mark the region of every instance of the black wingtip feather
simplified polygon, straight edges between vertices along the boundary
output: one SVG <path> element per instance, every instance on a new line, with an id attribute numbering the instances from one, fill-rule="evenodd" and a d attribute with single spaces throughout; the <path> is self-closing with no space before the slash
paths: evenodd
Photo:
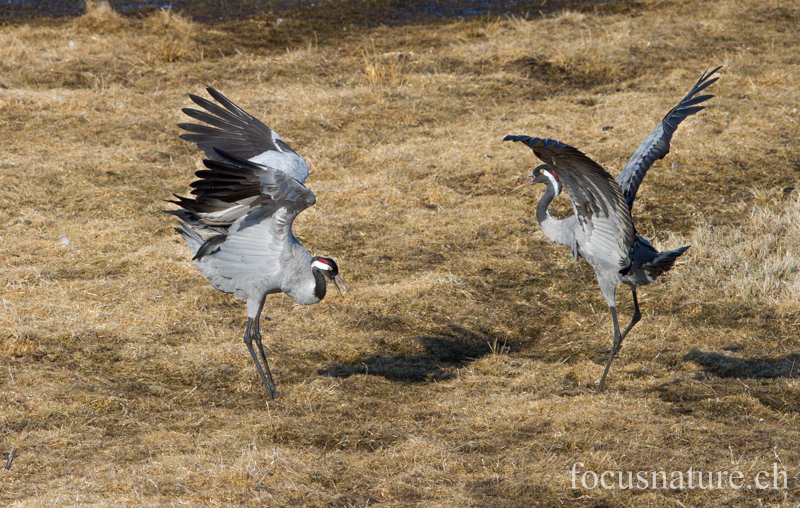
<path id="1" fill-rule="evenodd" d="M 226 109 L 235 115 L 249 117 L 250 115 L 236 105 L 235 103 L 213 88 L 209 86 L 206 89 L 209 94 L 218 102 L 223 105 Z"/>
<path id="2" fill-rule="evenodd" d="M 704 90 L 716 82 L 719 78 L 718 77 L 711 80 L 702 83 L 695 86 L 689 93 L 685 99 L 694 95 Z"/>
<path id="3" fill-rule="evenodd" d="M 681 105 L 682 108 L 691 106 L 707 101 L 715 96 L 711 94 L 705 94 L 707 95 L 698 96 L 682 102 Z"/>
<path id="4" fill-rule="evenodd" d="M 215 147 L 213 147 L 214 152 L 220 157 L 222 161 L 232 163 L 241 167 L 247 168 L 253 170 L 258 170 L 262 169 L 262 166 L 252 162 L 247 159 L 240 157 L 222 149 Z"/>
<path id="5" fill-rule="evenodd" d="M 724 65 L 720 65 L 718 66 L 709 72 L 707 72 L 702 76 L 700 81 L 707 78 L 712 75 L 719 71 L 723 66 Z"/>
<path id="6" fill-rule="evenodd" d="M 684 117 L 680 119 L 682 120 L 684 118 L 694 114 L 706 108 L 704 106 L 696 106 L 692 107 L 683 108 L 683 107 L 676 112 Z M 672 116 L 677 116 L 676 114 Z"/>
<path id="7" fill-rule="evenodd" d="M 219 250 L 219 246 L 227 239 L 227 235 L 215 235 L 208 238 L 200 247 L 192 259 L 193 261 L 198 260 L 207 255 L 213 254 Z"/>
<path id="8" fill-rule="evenodd" d="M 548 138 L 541 138 L 524 135 L 507 135 L 502 141 L 511 141 L 522 142 L 532 148 L 539 146 L 543 146 L 546 148 L 550 148 L 554 146 L 557 148 L 562 148 L 575 149 L 572 146 L 557 140 Z"/>
<path id="9" fill-rule="evenodd" d="M 187 141 L 198 144 L 205 138 L 195 134 L 181 134 L 179 137 L 184 140 Z M 192 125 L 190 124 L 182 124 L 185 125 Z M 183 126 L 180 127 L 183 128 Z"/>

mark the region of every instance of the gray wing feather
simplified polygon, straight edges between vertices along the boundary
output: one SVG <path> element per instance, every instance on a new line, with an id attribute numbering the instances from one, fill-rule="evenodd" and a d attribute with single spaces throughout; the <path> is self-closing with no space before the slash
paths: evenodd
<path id="1" fill-rule="evenodd" d="M 618 184 L 602 167 L 574 147 L 555 140 L 538 138 L 527 136 L 507 136 L 504 140 L 521 141 L 531 147 L 536 156 L 550 166 L 551 170 L 567 189 L 575 211 L 575 215 L 584 235 L 584 242 L 579 247 L 584 257 L 595 255 L 604 259 L 617 259 L 621 265 L 627 262 L 630 249 L 635 239 L 635 231 L 630 213 Z"/>
<path id="2" fill-rule="evenodd" d="M 695 96 L 720 78 L 708 79 L 721 68 L 721 66 L 703 74 L 688 94 L 673 108 L 669 112 L 636 150 L 616 180 L 623 193 L 629 209 L 631 210 L 639 187 L 647 171 L 655 161 L 664 157 L 669 152 L 671 139 L 678 126 L 685 118 L 702 110 L 705 106 L 696 106 L 714 96 L 712 94 Z"/>
<path id="3" fill-rule="evenodd" d="M 292 219 L 303 210 L 315 204 L 316 200 L 313 192 L 291 176 L 280 170 L 267 166 L 263 166 L 217 149 L 217 154 L 226 161 L 214 164 L 223 164 L 228 168 L 234 168 L 250 171 L 252 175 L 256 176 L 260 185 L 260 193 L 268 197 L 281 208 L 285 208 Z"/>

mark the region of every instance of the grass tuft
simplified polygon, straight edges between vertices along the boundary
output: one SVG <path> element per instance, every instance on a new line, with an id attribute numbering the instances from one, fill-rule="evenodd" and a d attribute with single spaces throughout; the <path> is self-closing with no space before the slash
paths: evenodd
<path id="1" fill-rule="evenodd" d="M 194 54 L 195 48 L 194 39 L 197 27 L 191 20 L 175 12 L 170 8 L 161 8 L 153 13 L 145 22 L 154 32 L 160 35 L 153 50 L 153 54 L 158 61 L 166 63 L 176 62 Z"/>
<path id="2" fill-rule="evenodd" d="M 364 75 L 368 84 L 372 86 L 387 84 L 393 86 L 397 86 L 402 83 L 402 79 L 404 63 L 408 57 L 402 53 L 394 53 L 380 54 L 377 50 L 373 40 L 370 48 L 361 48 L 360 52 L 363 61 Z"/>
<path id="3" fill-rule="evenodd" d="M 85 0 L 85 12 L 81 17 L 81 23 L 90 28 L 96 31 L 101 31 L 112 32 L 117 31 L 127 24 L 125 19 L 118 13 L 112 9 L 107 0 Z"/>
<path id="4" fill-rule="evenodd" d="M 197 25 L 190 19 L 172 10 L 172 8 L 160 8 L 151 14 L 145 22 L 155 31 L 160 33 L 175 32 L 184 35 L 193 34 L 197 29 Z"/>

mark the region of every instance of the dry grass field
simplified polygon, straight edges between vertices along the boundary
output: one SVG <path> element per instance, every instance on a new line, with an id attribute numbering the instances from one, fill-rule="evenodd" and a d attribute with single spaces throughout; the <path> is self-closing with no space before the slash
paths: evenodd
<path id="1" fill-rule="evenodd" d="M 574 5 L 541 14 L 367 29 L 336 17 L 306 14 L 199 24 L 167 12 L 127 19 L 97 5 L 78 19 L 16 21 L 0 26 L 0 285 L 0 505 L 12 507 L 108 506 L 523 507 L 794 507 L 800 504 L 800 203 L 799 6 L 794 0 L 643 0 Z M 281 134 L 308 161 L 317 204 L 297 218 L 294 231 L 311 253 L 336 258 L 350 292 L 342 299 L 334 291 L 318 305 L 303 308 L 282 295 L 268 297 L 262 329 L 282 397 L 268 401 L 241 338 L 246 318 L 245 304 L 214 290 L 196 270 L 164 210 L 172 193 L 185 194 L 202 157 L 199 150 L 178 138 L 189 93 L 205 95 L 204 85 L 212 85 Z M 637 229 L 661 248 L 693 245 L 663 282 L 640 291 L 643 319 L 628 338 L 601 394 L 596 389 L 612 327 L 592 269 L 543 237 L 533 213 L 543 187 L 513 190 L 538 162 L 527 147 L 500 141 L 507 133 L 553 137 L 580 148 L 616 175 L 643 138 L 710 65 L 724 65 L 707 109 L 683 122 L 666 159 L 655 164 L 642 185 L 634 212 Z M 582 472 L 686 471 L 742 472 L 745 487 L 643 489 L 581 485 Z M 786 488 L 755 489 L 756 474 L 776 468 L 787 476 Z M 630 291 L 618 290 L 622 323 L 631 315 Z M 573 213 L 563 196 L 553 214 Z M 577 485 L 570 470 L 580 462 Z"/>

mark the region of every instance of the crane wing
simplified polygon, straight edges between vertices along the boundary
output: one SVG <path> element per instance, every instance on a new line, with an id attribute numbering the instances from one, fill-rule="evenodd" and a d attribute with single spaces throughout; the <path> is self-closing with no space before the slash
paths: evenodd
<path id="1" fill-rule="evenodd" d="M 579 247 L 584 257 L 591 256 L 616 262 L 621 269 L 628 266 L 630 249 L 635 240 L 635 231 L 630 213 L 618 184 L 602 167 L 574 147 L 555 140 L 524 136 L 506 136 L 505 140 L 519 141 L 527 144 L 538 158 L 548 165 L 551 171 L 567 190 L 570 197 L 577 220 L 584 233 L 584 240 Z"/>
<path id="2" fill-rule="evenodd" d="M 191 184 L 193 198 L 176 196 L 177 200 L 172 202 L 179 205 L 181 209 L 166 212 L 177 216 L 199 231 L 206 233 L 228 235 L 234 233 L 232 226 L 238 223 L 242 227 L 241 219 L 247 218 L 247 224 L 274 216 L 280 225 L 290 225 L 294 218 L 302 211 L 315 203 L 315 197 L 311 190 L 284 172 L 254 163 L 221 150 L 215 149 L 216 160 L 203 160 L 207 170 L 196 171 L 197 180 Z M 207 254 L 206 249 L 213 244 L 206 242 L 197 254 L 197 258 Z"/>
<path id="3" fill-rule="evenodd" d="M 306 163 L 279 135 L 257 119 L 246 112 L 213 88 L 208 87 L 207 91 L 222 107 L 204 98 L 190 94 L 191 100 L 206 111 L 187 108 L 181 110 L 192 118 L 209 125 L 182 123 L 178 126 L 190 133 L 179 136 L 183 139 L 196 143 L 210 160 L 220 160 L 215 148 L 233 155 L 262 165 L 266 165 L 285 172 L 301 183 L 307 178 L 309 170 Z"/>
<path id="4" fill-rule="evenodd" d="M 688 94 L 673 108 L 669 112 L 636 150 L 616 180 L 622 190 L 629 209 L 631 209 L 638 189 L 647 171 L 655 161 L 664 157 L 669 151 L 671 138 L 678 126 L 685 118 L 702 110 L 705 106 L 696 106 L 714 96 L 710 94 L 695 96 L 720 78 L 708 79 L 721 68 L 721 66 L 703 74 Z"/>
<path id="5" fill-rule="evenodd" d="M 273 168 L 265 167 L 217 150 L 218 155 L 226 161 L 203 161 L 210 170 L 197 172 L 201 179 L 195 189 L 202 191 L 204 196 L 226 200 L 229 192 L 238 197 L 256 197 L 249 206 L 247 212 L 233 223 L 209 262 L 219 276 L 237 281 L 242 286 L 249 277 L 258 278 L 268 273 L 277 276 L 280 270 L 280 257 L 287 243 L 296 241 L 291 230 L 294 218 L 305 209 L 315 204 L 316 200 L 312 191 L 290 176 Z M 259 191 L 258 197 L 247 193 L 254 192 L 257 186 Z M 208 242 L 213 241 L 215 237 L 211 237 Z"/>
<path id="6" fill-rule="evenodd" d="M 281 269 L 281 256 L 287 243 L 296 241 L 291 230 L 292 221 L 297 214 L 288 206 L 280 207 L 275 203 L 274 206 L 257 207 L 235 222 L 219 244 L 208 252 L 214 255 L 204 258 L 212 269 L 214 274 L 234 282 L 238 288 L 246 288 L 248 279 L 261 279 L 265 276 L 279 277 Z M 209 242 L 218 237 L 210 237 Z"/>

